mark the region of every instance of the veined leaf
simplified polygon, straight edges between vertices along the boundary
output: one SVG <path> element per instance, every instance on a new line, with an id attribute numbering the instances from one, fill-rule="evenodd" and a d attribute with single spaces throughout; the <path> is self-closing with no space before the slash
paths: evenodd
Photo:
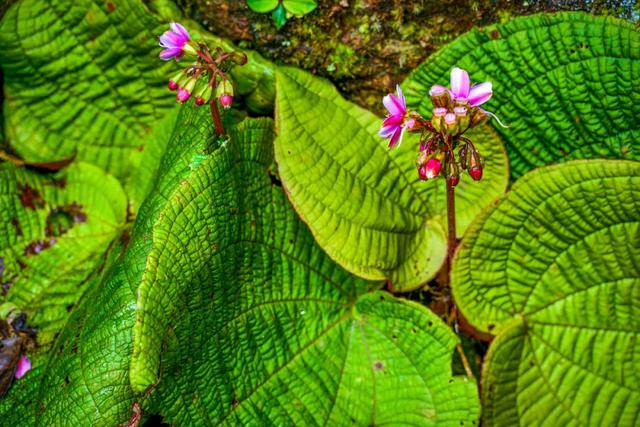
<path id="1" fill-rule="evenodd" d="M 430 115 L 432 108 L 428 93 L 432 84 L 448 84 L 451 69 L 456 66 L 467 70 L 475 82 L 489 81 L 493 83 L 493 98 L 483 107 L 496 113 L 509 128 L 495 127 L 505 140 L 510 159 L 512 175 L 517 177 L 536 167 L 571 159 L 602 157 L 640 160 L 638 118 L 640 114 L 640 91 L 634 89 L 640 80 L 640 31 L 632 24 L 610 17 L 598 17 L 583 13 L 557 13 L 522 17 L 482 29 L 474 29 L 438 51 L 412 73 L 403 85 L 408 103 L 422 113 Z"/>
<path id="2" fill-rule="evenodd" d="M 276 156 L 284 185 L 292 202 L 322 248 L 334 259 L 354 274 L 371 279 L 389 279 L 396 290 L 410 290 L 432 278 L 444 261 L 446 250 L 443 179 L 425 183 L 419 180 L 415 165 L 418 148 L 417 141 L 405 134 L 405 141 L 398 149 L 388 150 L 385 141 L 376 134 L 382 121 L 371 113 L 343 99 L 329 83 L 299 70 L 284 68 L 278 72 L 276 111 L 278 136 L 275 146 Z M 494 198 L 502 194 L 506 186 L 507 161 L 499 140 L 493 133 L 480 130 L 479 148 L 485 151 L 491 171 L 481 183 L 466 183 L 460 185 L 458 213 L 460 235 L 473 216 Z"/>
<path id="3" fill-rule="evenodd" d="M 633 425 L 640 415 L 640 388 L 635 380 L 640 373 L 640 350 L 637 345 L 640 329 L 640 162 L 592 160 L 574 162 L 536 170 L 522 177 L 497 206 L 483 213 L 469 229 L 457 253 L 452 274 L 452 287 L 456 302 L 468 320 L 479 329 L 497 334 L 488 354 L 483 375 L 484 424 L 500 426 Z"/>
<path id="4" fill-rule="evenodd" d="M 160 61 L 157 37 L 165 28 L 139 1 L 110 0 L 49 1 L 39 0 L 21 0 L 8 11 L 0 24 L 0 64 L 3 70 L 5 86 L 5 132 L 14 150 L 25 159 L 32 162 L 65 159 L 77 151 L 77 159 L 95 164 L 123 180 L 138 163 L 152 126 L 166 114 L 175 102 L 166 89 L 166 80 L 174 65 Z"/>
<path id="5" fill-rule="evenodd" d="M 151 246 L 138 292 L 131 379 L 133 388 L 141 392 L 156 383 L 145 410 L 163 415 L 165 420 L 178 425 L 339 423 L 349 418 L 357 424 L 396 422 L 453 425 L 475 421 L 478 410 L 473 382 L 451 376 L 451 355 L 457 339 L 441 320 L 421 306 L 376 290 L 382 284 L 355 278 L 330 260 L 317 245 L 288 202 L 273 166 L 271 120 L 247 120 L 231 133 L 230 142 L 199 162 L 171 193 L 162 198 L 164 204 L 149 236 Z M 192 125 L 197 128 L 210 120 L 201 114 Z M 146 206 L 139 217 L 146 216 Z"/>
<path id="6" fill-rule="evenodd" d="M 48 348 L 54 334 L 61 328 L 74 305 L 86 289 L 88 279 L 103 261 L 103 255 L 112 241 L 121 231 L 126 219 L 127 202 L 125 194 L 117 180 L 94 166 L 80 163 L 73 165 L 54 175 L 40 175 L 5 163 L 0 166 L 0 221 L 5 230 L 0 236 L 0 253 L 4 272 L 0 276 L 0 301 L 11 301 L 28 314 L 30 323 L 38 328 L 38 341 L 41 348 Z"/>

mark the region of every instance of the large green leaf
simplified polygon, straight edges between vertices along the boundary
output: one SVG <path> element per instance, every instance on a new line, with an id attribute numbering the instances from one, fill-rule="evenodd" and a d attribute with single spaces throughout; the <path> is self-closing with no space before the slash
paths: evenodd
<path id="1" fill-rule="evenodd" d="M 598 157 L 640 159 L 638 119 L 640 115 L 640 91 L 634 89 L 640 82 L 640 31 L 632 25 L 611 17 L 601 17 L 580 13 L 558 13 L 523 17 L 482 29 L 474 29 L 437 52 L 411 74 L 404 85 L 408 103 L 424 114 L 429 114 L 432 108 L 428 93 L 432 84 L 448 84 L 450 70 L 456 66 L 467 69 L 475 82 L 492 81 L 494 96 L 486 105 L 487 109 L 496 113 L 509 127 L 496 127 L 506 142 L 513 176 L 518 177 L 532 168 L 570 159 Z"/>
<path id="2" fill-rule="evenodd" d="M 53 338 L 53 334 L 61 328 L 69 313 L 86 288 L 88 279 L 102 262 L 102 256 L 125 223 L 127 204 L 124 192 L 116 179 L 92 165 L 77 163 L 57 174 L 45 176 L 6 164 L 0 165 L 0 221 L 5 230 L 0 236 L 0 255 L 3 259 L 5 270 L 0 279 L 9 290 L 5 296 L 0 290 L 0 301 L 11 301 L 28 314 L 30 322 L 39 328 L 38 340 L 41 347 L 47 347 Z"/>
<path id="3" fill-rule="evenodd" d="M 284 185 L 297 211 L 309 226 L 319 244 L 333 258 L 351 272 L 369 279 L 389 279 L 395 289 L 406 290 L 416 287 L 433 277 L 444 261 L 446 249 L 444 203 L 444 180 L 425 183 L 419 180 L 415 165 L 418 149 L 416 140 L 408 137 L 398 150 L 387 150 L 386 141 L 376 135 L 382 121 L 371 113 L 343 99 L 329 83 L 299 70 L 284 68 L 277 74 L 277 126 L 276 155 Z M 500 140 L 487 129 L 479 131 L 478 145 L 488 157 L 488 172 L 485 180 L 479 183 L 463 182 L 457 191 L 459 198 L 458 214 L 460 235 L 473 216 L 494 198 L 502 194 L 506 186 L 507 164 Z"/>
<path id="4" fill-rule="evenodd" d="M 636 380 L 640 374 L 640 349 L 637 345 L 640 332 L 640 162 L 592 160 L 574 162 L 537 170 L 522 177 L 496 208 L 488 210 L 470 227 L 457 253 L 452 274 L 452 287 L 456 302 L 469 321 L 479 329 L 498 334 L 489 351 L 483 375 L 484 424 L 502 426 L 635 425 L 640 413 L 640 386 Z"/>
<path id="5" fill-rule="evenodd" d="M 128 278 L 136 272 L 128 269 L 126 263 L 119 263 L 110 270 L 102 282 L 99 276 L 94 277 L 88 291 L 72 313 L 51 351 L 36 361 L 35 368 L 13 384 L 8 395 L 0 403 L 0 417 L 2 424 L 25 427 L 46 426 L 117 426 L 129 420 L 134 396 L 129 385 L 128 368 L 132 338 L 131 331 L 134 322 L 135 294 Z M 112 265 L 120 252 L 121 246 L 118 242 L 106 263 Z"/>
<path id="6" fill-rule="evenodd" d="M 441 320 L 423 307 L 377 290 L 381 284 L 355 278 L 331 261 L 315 243 L 311 234 L 290 206 L 273 169 L 271 120 L 248 120 L 232 131 L 229 143 L 197 162 L 171 194 L 164 195 L 164 205 L 148 237 L 151 247 L 139 287 L 131 376 L 132 386 L 140 392 L 157 382 L 146 410 L 161 413 L 166 421 L 179 425 L 250 424 L 334 424 L 350 418 L 357 424 L 396 422 L 453 425 L 475 421 L 478 409 L 474 382 L 451 376 L 451 355 L 457 339 Z M 194 118 L 193 127 L 209 130 L 204 142 L 210 138 L 210 121 L 206 115 Z M 140 217 L 146 216 L 147 207 L 141 210 Z"/>
<path id="7" fill-rule="evenodd" d="M 5 81 L 5 132 L 14 150 L 29 161 L 50 161 L 68 157 L 77 151 L 77 158 L 97 165 L 121 178 L 125 178 L 137 164 L 153 125 L 162 118 L 175 101 L 166 89 L 166 79 L 176 66 L 160 60 L 157 37 L 165 28 L 140 1 L 110 0 L 65 0 L 52 2 L 41 0 L 21 0 L 9 10 L 0 24 L 0 61 Z"/>

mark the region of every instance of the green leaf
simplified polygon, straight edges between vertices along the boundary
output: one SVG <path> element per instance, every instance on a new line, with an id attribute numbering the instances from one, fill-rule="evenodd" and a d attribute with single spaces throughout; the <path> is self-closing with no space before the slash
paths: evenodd
<path id="1" fill-rule="evenodd" d="M 388 279 L 395 289 L 403 291 L 415 288 L 433 277 L 443 263 L 446 250 L 444 203 L 444 180 L 420 181 L 415 166 L 418 147 L 417 140 L 405 134 L 405 141 L 399 149 L 387 150 L 386 141 L 376 135 L 382 120 L 369 112 L 344 100 L 329 83 L 299 70 L 284 68 L 277 75 L 276 113 L 278 134 L 275 149 L 283 183 L 297 211 L 310 228 L 320 246 L 335 260 L 354 274 L 374 280 Z M 478 133 L 478 146 L 488 157 L 489 170 L 486 179 L 479 183 L 471 182 L 467 176 L 457 192 L 460 200 L 457 216 L 461 225 L 458 229 L 460 235 L 471 218 L 493 199 L 504 192 L 506 184 L 506 159 L 499 140 L 491 131 L 483 130 Z"/>
<path id="2" fill-rule="evenodd" d="M 156 38 L 167 28 L 138 1 L 110 0 L 64 0 L 52 2 L 43 0 L 21 0 L 8 11 L 0 24 L 0 65 L 3 69 L 5 88 L 5 132 L 14 150 L 25 159 L 32 162 L 59 160 L 68 157 L 77 151 L 77 159 L 95 164 L 124 180 L 138 163 L 152 128 L 169 110 L 175 102 L 166 88 L 166 81 L 175 68 L 175 63 L 161 61 L 158 57 L 160 49 Z"/>
<path id="3" fill-rule="evenodd" d="M 282 4 L 279 4 L 277 8 L 272 12 L 272 17 L 274 21 L 275 25 L 278 30 L 281 28 L 286 24 L 287 20 L 287 14 L 285 9 Z"/>
<path id="4" fill-rule="evenodd" d="M 454 425 L 477 420 L 478 407 L 474 382 L 451 376 L 451 356 L 458 339 L 438 318 L 423 307 L 376 290 L 381 285 L 353 277 L 330 260 L 317 245 L 288 202 L 273 168 L 271 120 L 247 120 L 231 131 L 230 142 L 204 159 L 169 193 L 163 195 L 164 206 L 154 215 L 157 219 L 148 237 L 151 248 L 139 288 L 131 376 L 132 386 L 140 392 L 157 383 L 145 407 L 148 413 L 160 413 L 166 421 L 176 425 L 229 424 L 334 424 L 350 417 L 357 425 L 389 422 Z M 205 116 L 195 117 L 195 129 L 210 120 Z M 141 218 L 149 211 L 146 205 L 141 211 Z"/>
<path id="5" fill-rule="evenodd" d="M 129 385 L 128 370 L 131 342 L 131 331 L 134 321 L 135 295 L 128 278 L 136 274 L 135 270 L 127 269 L 127 264 L 121 263 L 110 270 L 102 282 L 98 276 L 93 278 L 86 294 L 71 314 L 52 350 L 34 363 L 34 369 L 13 384 L 7 396 L 0 401 L 0 418 L 4 425 L 37 426 L 77 426 L 82 425 L 117 426 L 125 423 L 130 417 L 134 396 Z M 106 263 L 111 265 L 120 253 L 121 245 L 117 242 Z"/>
<path id="6" fill-rule="evenodd" d="M 640 160 L 638 120 L 640 113 L 640 91 L 632 89 L 640 83 L 640 31 L 631 24 L 611 17 L 601 17 L 580 13 L 557 13 L 522 17 L 482 29 L 474 29 L 434 54 L 411 74 L 403 86 L 409 105 L 430 116 L 432 107 L 428 92 L 432 84 L 448 85 L 450 70 L 456 66 L 467 70 L 474 82 L 492 81 L 494 97 L 482 107 L 495 113 L 510 127 L 501 129 L 492 119 L 494 126 L 503 137 L 508 151 L 513 176 L 517 177 L 536 167 L 571 159 L 601 157 Z"/>
<path id="7" fill-rule="evenodd" d="M 266 13 L 271 11 L 275 9 L 279 4 L 279 0 L 247 0 L 247 4 L 251 10 L 257 13 Z"/>
<path id="8" fill-rule="evenodd" d="M 103 255 L 111 242 L 120 232 L 126 220 L 127 201 L 124 192 L 116 179 L 92 165 L 77 163 L 54 175 L 40 175 L 5 163 L 0 166 L 0 222 L 6 230 L 0 236 L 0 256 L 4 262 L 5 271 L 0 277 L 0 283 L 7 283 L 8 292 L 5 296 L 0 290 L 0 302 L 9 301 L 14 303 L 29 315 L 29 323 L 38 327 L 38 342 L 41 349 L 49 346 L 55 333 L 62 327 L 74 305 L 86 289 L 88 279 L 103 262 Z"/>
<path id="9" fill-rule="evenodd" d="M 294 15 L 301 16 L 305 15 L 313 11 L 317 6 L 317 2 L 314 0 L 283 0 L 282 4 L 286 10 L 290 13 Z"/>
<path id="10" fill-rule="evenodd" d="M 488 353 L 483 376 L 484 425 L 508 426 L 519 425 L 633 425 L 640 414 L 640 390 L 636 380 L 640 363 L 640 351 L 637 344 L 640 326 L 640 162 L 591 160 L 573 162 L 537 170 L 522 177 L 497 206 L 484 212 L 469 229 L 458 250 L 452 273 L 452 289 L 457 304 L 465 316 L 475 327 L 498 335 Z"/>

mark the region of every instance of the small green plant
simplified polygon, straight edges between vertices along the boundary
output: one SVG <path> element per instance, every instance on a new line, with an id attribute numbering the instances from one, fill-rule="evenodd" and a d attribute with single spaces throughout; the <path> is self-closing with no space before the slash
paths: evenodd
<path id="1" fill-rule="evenodd" d="M 261 13 L 266 13 L 271 12 L 277 29 L 282 28 L 286 23 L 288 18 L 292 16 L 303 16 L 313 11 L 317 6 L 316 0 L 247 0 L 247 4 L 254 12 Z"/>

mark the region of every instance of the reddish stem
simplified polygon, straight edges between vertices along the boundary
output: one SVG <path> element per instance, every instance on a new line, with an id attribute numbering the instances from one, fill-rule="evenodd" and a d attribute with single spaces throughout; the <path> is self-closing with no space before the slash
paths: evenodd
<path id="1" fill-rule="evenodd" d="M 221 119 L 219 110 L 218 108 L 216 99 L 214 98 L 210 103 L 210 108 L 216 134 L 219 137 L 224 134 L 224 130 Z"/>
<path id="2" fill-rule="evenodd" d="M 455 187 L 449 184 L 448 180 L 445 180 L 445 184 L 447 193 L 447 213 L 448 235 L 447 258 L 447 270 L 450 271 L 453 257 L 456 248 L 457 240 L 456 236 L 455 213 Z"/>

